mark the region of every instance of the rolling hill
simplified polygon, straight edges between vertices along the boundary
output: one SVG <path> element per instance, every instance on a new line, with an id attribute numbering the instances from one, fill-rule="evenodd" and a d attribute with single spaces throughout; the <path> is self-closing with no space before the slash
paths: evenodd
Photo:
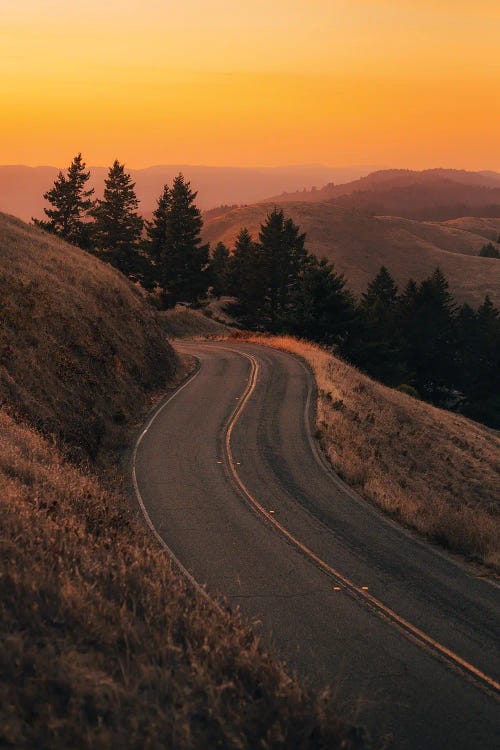
<path id="1" fill-rule="evenodd" d="M 500 217 L 500 174 L 493 172 L 469 172 L 464 170 L 430 169 L 421 171 L 399 170 L 380 170 L 345 184 L 328 183 L 323 189 L 282 194 L 268 200 L 280 203 L 289 202 L 317 202 L 334 201 L 341 206 L 365 209 L 375 214 L 394 215 L 421 220 L 446 220 L 468 215 Z"/>
<path id="2" fill-rule="evenodd" d="M 449 280 L 453 292 L 458 300 L 478 305 L 488 293 L 496 305 L 500 305 L 500 264 L 499 260 L 477 257 L 484 243 L 500 233 L 500 219 L 479 219 L 469 218 L 446 222 L 421 222 L 393 216 L 374 216 L 359 210 L 337 205 L 331 202 L 294 202 L 285 202 L 285 211 L 307 234 L 307 248 L 317 256 L 325 256 L 334 263 L 337 269 L 345 274 L 349 286 L 355 294 L 361 294 L 382 265 L 387 266 L 399 284 L 404 284 L 410 277 L 419 280 L 428 275 L 439 265 Z M 213 244 L 221 240 L 231 247 L 240 228 L 246 226 L 255 238 L 261 223 L 275 204 L 266 202 L 230 210 L 205 222 L 204 237 Z"/>

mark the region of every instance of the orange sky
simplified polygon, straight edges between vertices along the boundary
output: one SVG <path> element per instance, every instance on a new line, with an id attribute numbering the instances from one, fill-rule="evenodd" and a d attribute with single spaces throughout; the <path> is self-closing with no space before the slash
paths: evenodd
<path id="1" fill-rule="evenodd" d="M 82 151 L 88 163 L 107 165 L 116 157 L 133 167 L 170 163 L 256 166 L 321 162 L 328 165 L 373 164 L 419 168 L 438 166 L 500 170 L 500 2 L 488 0 L 201 0 L 0 0 L 0 163 L 67 165 L 76 151 Z"/>

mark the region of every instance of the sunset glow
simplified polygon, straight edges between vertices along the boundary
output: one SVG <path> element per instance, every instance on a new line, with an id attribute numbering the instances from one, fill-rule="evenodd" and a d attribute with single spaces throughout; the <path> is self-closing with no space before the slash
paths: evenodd
<path id="1" fill-rule="evenodd" d="M 1 4 L 0 51 L 1 71 L 0 163 L 65 165 L 80 149 L 89 164 L 108 164 L 116 156 L 134 168 L 163 162 L 253 166 L 319 162 L 333 165 L 370 164 L 416 168 L 447 166 L 475 169 L 500 169 L 500 53 L 500 6 L 497 2 L 337 0 L 284 0 L 241 2 L 222 0 L 146 0 L 107 0 L 68 3 L 64 0 L 4 0 Z"/>

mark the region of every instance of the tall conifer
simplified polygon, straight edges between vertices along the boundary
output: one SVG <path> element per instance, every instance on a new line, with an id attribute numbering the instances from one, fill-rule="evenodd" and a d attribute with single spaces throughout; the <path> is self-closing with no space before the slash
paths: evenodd
<path id="1" fill-rule="evenodd" d="M 33 219 L 34 223 L 46 231 L 56 234 L 71 243 L 85 248 L 89 246 L 90 238 L 89 214 L 93 206 L 92 196 L 95 189 L 85 189 L 91 173 L 86 171 L 86 165 L 80 152 L 74 157 L 65 175 L 60 171 L 52 189 L 46 192 L 43 197 L 51 204 L 52 208 L 44 208 L 48 221 Z"/>

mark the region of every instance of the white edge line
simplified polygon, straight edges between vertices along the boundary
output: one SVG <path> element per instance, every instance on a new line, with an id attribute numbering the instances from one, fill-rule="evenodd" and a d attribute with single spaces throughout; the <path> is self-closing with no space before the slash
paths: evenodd
<path id="1" fill-rule="evenodd" d="M 132 456 L 132 480 L 135 493 L 140 509 L 149 528 L 157 541 L 173 563 L 194 588 L 199 593 L 213 606 L 221 613 L 224 612 L 223 608 L 216 600 L 211 597 L 205 589 L 184 566 L 156 529 L 146 508 L 139 488 L 136 469 L 136 462 L 138 450 L 141 443 L 153 423 L 170 402 L 177 396 L 199 375 L 201 368 L 201 363 L 198 357 L 195 357 L 198 363 L 198 368 L 179 388 L 157 408 L 147 422 L 144 428 L 136 441 Z"/>

